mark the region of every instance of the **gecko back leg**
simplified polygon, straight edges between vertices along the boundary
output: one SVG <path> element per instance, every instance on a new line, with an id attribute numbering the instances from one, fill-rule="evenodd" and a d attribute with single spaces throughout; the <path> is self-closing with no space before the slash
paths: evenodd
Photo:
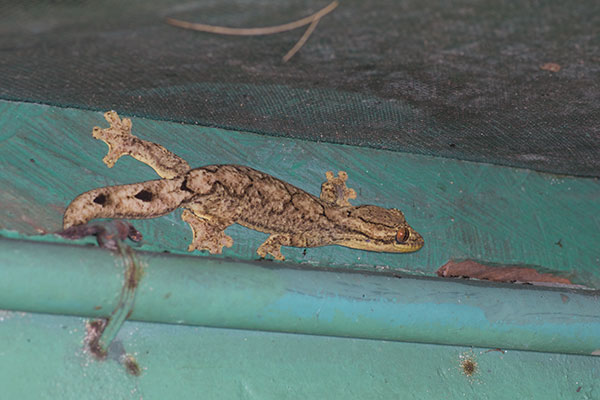
<path id="1" fill-rule="evenodd" d="M 188 246 L 188 251 L 201 250 L 207 250 L 212 254 L 222 254 L 222 247 L 232 247 L 233 243 L 233 239 L 224 232 L 227 227 L 232 224 L 227 221 L 218 220 L 213 218 L 209 220 L 198 216 L 194 212 L 189 209 L 185 209 L 182 214 L 181 218 L 190 225 L 193 232 L 193 238 L 192 243 Z"/>
<path id="2" fill-rule="evenodd" d="M 110 123 L 110 127 L 105 129 L 98 127 L 93 127 L 93 137 L 103 141 L 108 145 L 109 149 L 108 154 L 103 158 L 103 162 L 111 169 L 119 158 L 124 155 L 129 155 L 153 168 L 160 177 L 170 179 L 189 171 L 190 167 L 188 163 L 162 146 L 148 141 L 143 140 L 131 134 L 131 130 L 132 124 L 130 119 L 126 118 L 121 119 L 115 111 L 109 111 L 104 114 L 105 119 Z"/>
<path id="3" fill-rule="evenodd" d="M 326 174 L 327 181 L 322 184 L 321 189 L 320 199 L 330 204 L 334 204 L 341 207 L 351 206 L 348 200 L 356 198 L 356 192 L 352 189 L 347 187 L 345 182 L 348 178 L 347 172 L 339 171 L 337 178 L 331 171 L 327 171 Z"/>
<path id="4" fill-rule="evenodd" d="M 266 257 L 267 254 L 271 254 L 276 260 L 283 261 L 286 259 L 281 252 L 281 246 L 288 246 L 292 245 L 292 239 L 290 235 L 286 234 L 271 234 L 263 244 L 261 244 L 257 250 L 257 254 L 262 258 Z"/>

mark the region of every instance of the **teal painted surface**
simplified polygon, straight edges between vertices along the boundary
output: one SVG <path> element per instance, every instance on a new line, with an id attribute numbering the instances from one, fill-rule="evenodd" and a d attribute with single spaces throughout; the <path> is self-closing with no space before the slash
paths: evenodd
<path id="1" fill-rule="evenodd" d="M 129 322 L 125 323 L 105 361 L 98 362 L 84 351 L 85 321 L 81 318 L 0 311 L 0 398 L 25 400 L 64 399 L 248 399 L 453 399 L 509 400 L 520 399 L 569 399 L 594 400 L 600 398 L 600 357 L 513 351 L 502 353 L 485 349 L 285 334 Z M 119 360 L 124 352 L 134 355 L 143 372 L 139 377 L 128 374 Z M 477 373 L 471 378 L 464 376 L 460 363 L 465 356 L 472 357 L 478 364 Z"/>
<path id="2" fill-rule="evenodd" d="M 526 170 L 338 145 L 298 141 L 216 129 L 133 118 L 133 132 L 146 139 L 160 143 L 183 157 L 194 167 L 214 163 L 241 163 L 270 173 L 317 195 L 326 170 L 346 170 L 350 176 L 348 184 L 358 192 L 356 203 L 369 203 L 403 209 L 409 222 L 426 238 L 425 248 L 414 254 L 393 254 L 373 253 L 333 246 L 308 250 L 284 248 L 288 261 L 318 265 L 405 269 L 413 273 L 429 275 L 450 259 L 475 259 L 486 263 L 525 264 L 555 271 L 572 279 L 575 283 L 600 288 L 600 248 L 597 244 L 600 224 L 600 185 L 598 180 L 549 175 Z M 150 168 L 132 159 L 122 158 L 112 170 L 100 162 L 107 150 L 104 144 L 92 138 L 91 130 L 94 125 L 107 125 L 99 112 L 55 108 L 41 105 L 0 101 L 0 161 L 3 167 L 0 173 L 0 228 L 17 232 L 23 236 L 59 230 L 65 206 L 80 192 L 105 185 L 136 182 L 156 178 Z M 145 249 L 185 253 L 192 232 L 176 212 L 154 220 L 136 221 L 134 225 L 145 234 Z M 225 250 L 224 256 L 248 260 L 257 258 L 255 250 L 267 236 L 235 225 L 227 231 L 235 240 L 233 248 Z"/>
<path id="3" fill-rule="evenodd" d="M 270 263 L 252 263 L 210 258 L 187 257 L 138 252 L 138 258 L 145 269 L 136 294 L 135 308 L 130 318 L 141 321 L 377 339 L 584 354 L 600 353 L 600 292 L 530 289 L 508 285 L 490 287 L 479 284 L 450 282 L 440 279 L 416 279 L 384 274 L 313 268 L 287 268 Z M 116 306 L 125 271 L 124 261 L 112 253 L 92 247 L 69 246 L 0 239 L 0 309 L 6 309 L 107 318 Z"/>
<path id="4" fill-rule="evenodd" d="M 448 346 L 145 323 L 126 322 L 107 361 L 98 363 L 83 351 L 84 319 L 0 311 L 0 388 L 8 398 L 264 398 L 368 398 L 476 398 L 480 399 L 555 398 L 597 399 L 599 394 L 600 357 L 514 351 L 502 352 Z M 597 180 L 555 176 L 517 169 L 351 147 L 298 141 L 134 118 L 134 132 L 143 138 L 161 143 L 196 166 L 214 163 L 241 163 L 266 171 L 317 195 L 326 170 L 346 170 L 360 202 L 402 208 L 411 224 L 426 237 L 426 247 L 416 254 L 378 254 L 332 246 L 318 249 L 283 249 L 290 262 L 373 270 L 397 269 L 428 276 L 449 259 L 473 258 L 486 262 L 535 265 L 558 271 L 583 285 L 600 287 L 600 250 L 597 246 L 600 188 Z M 277 262 L 240 264 L 227 259 L 256 260 L 255 250 L 266 236 L 237 226 L 228 230 L 236 244 L 217 260 L 196 252 L 182 264 L 160 255 L 148 264 L 133 317 L 153 321 L 199 323 L 222 326 L 364 336 L 373 331 L 385 338 L 400 334 L 406 340 L 513 347 L 589 353 L 597 342 L 597 296 L 569 291 L 483 285 L 350 274 L 342 270 L 308 270 Z M 90 136 L 93 125 L 106 125 L 101 113 L 1 101 L 0 112 L 0 235 L 40 241 L 0 251 L 0 308 L 69 313 L 91 317 L 109 315 L 116 303 L 123 279 L 122 263 L 96 248 L 73 248 L 53 261 L 45 241 L 61 241 L 53 236 L 31 236 L 59 230 L 65 206 L 80 192 L 101 186 L 156 178 L 151 169 L 133 160 L 122 158 L 112 170 L 100 163 L 107 147 Z M 145 235 L 144 251 L 184 253 L 192 233 L 176 213 L 154 220 L 134 222 Z M 143 370 L 141 377 L 129 376 L 118 361 L 124 350 L 136 356 Z M 460 357 L 473 353 L 481 371 L 470 380 L 461 373 Z M 9 256 L 19 261 L 18 268 L 7 260 Z"/>

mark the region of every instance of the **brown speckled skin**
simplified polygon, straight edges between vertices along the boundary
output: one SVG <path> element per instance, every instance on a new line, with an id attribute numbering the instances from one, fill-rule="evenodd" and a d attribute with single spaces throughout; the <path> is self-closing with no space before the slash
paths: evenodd
<path id="1" fill-rule="evenodd" d="M 353 206 L 347 201 L 357 195 L 344 184 L 348 176 L 342 171 L 337 178 L 328 171 L 320 199 L 272 176 L 245 166 L 233 165 L 210 165 L 190 170 L 186 162 L 159 145 L 139 139 L 131 134 L 131 121 L 127 119 L 120 120 L 116 112 L 107 112 L 105 116 L 112 126 L 107 129 L 94 128 L 94 136 L 108 143 L 109 153 L 103 160 L 110 168 L 121 155 L 130 155 L 154 168 L 163 179 L 126 185 L 112 186 L 91 190 L 80 195 L 71 202 L 64 215 L 64 228 L 85 223 L 95 218 L 133 218 L 142 219 L 158 217 L 181 207 L 185 209 L 181 218 L 192 226 L 194 238 L 189 250 L 209 250 L 212 254 L 221 253 L 223 247 L 231 247 L 233 240 L 223 232 L 226 227 L 235 223 L 271 235 L 256 251 L 262 257 L 271 254 L 275 259 L 284 260 L 280 246 L 313 247 L 336 244 L 366 250 L 392 252 L 409 252 L 419 250 L 423 245 L 423 238 L 407 224 L 403 215 L 399 210 L 367 205 Z"/>

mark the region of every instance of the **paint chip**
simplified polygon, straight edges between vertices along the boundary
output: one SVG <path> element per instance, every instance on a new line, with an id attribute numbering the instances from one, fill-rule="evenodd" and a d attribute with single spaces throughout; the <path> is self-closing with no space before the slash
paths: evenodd
<path id="1" fill-rule="evenodd" d="M 551 63 L 546 63 L 540 66 L 540 69 L 552 72 L 558 72 L 561 70 L 561 66 L 560 65 L 556 63 L 550 62 Z"/>

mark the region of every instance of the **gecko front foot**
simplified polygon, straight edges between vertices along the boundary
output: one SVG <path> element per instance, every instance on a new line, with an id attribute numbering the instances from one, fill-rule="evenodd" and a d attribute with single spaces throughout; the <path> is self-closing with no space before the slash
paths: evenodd
<path id="1" fill-rule="evenodd" d="M 233 239 L 224 233 L 224 229 L 228 226 L 225 224 L 212 223 L 207 220 L 198 217 L 188 210 L 184 210 L 182 214 L 182 220 L 188 223 L 192 229 L 193 233 L 193 242 L 188 246 L 188 251 L 201 250 L 208 250 L 212 254 L 222 254 L 222 247 L 232 247 L 233 243 Z"/>
<path id="2" fill-rule="evenodd" d="M 114 166 L 117 160 L 122 156 L 130 153 L 129 148 L 131 144 L 131 138 L 136 137 L 131 134 L 132 123 L 130 119 L 126 118 L 121 119 L 115 111 L 109 111 L 104 114 L 105 119 L 109 122 L 110 126 L 109 128 L 103 129 L 97 126 L 93 128 L 93 137 L 103 141 L 108 145 L 109 149 L 108 154 L 103 158 L 103 162 L 110 168 Z"/>
<path id="3" fill-rule="evenodd" d="M 326 174 L 327 181 L 322 184 L 320 198 L 324 201 L 342 207 L 351 205 L 348 200 L 356 198 L 356 192 L 352 189 L 347 187 L 345 183 L 348 178 L 347 172 L 339 171 L 337 177 L 329 170 Z"/>

